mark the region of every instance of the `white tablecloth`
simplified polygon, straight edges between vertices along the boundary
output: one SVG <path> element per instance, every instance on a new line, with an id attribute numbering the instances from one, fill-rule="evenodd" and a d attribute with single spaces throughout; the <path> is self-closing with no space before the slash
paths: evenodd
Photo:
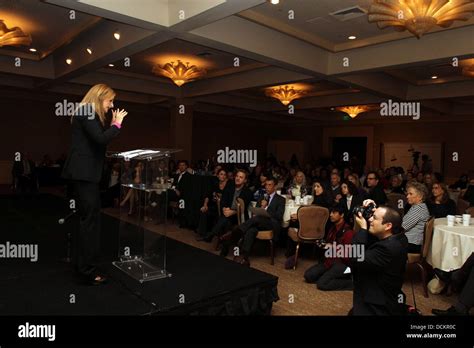
<path id="1" fill-rule="evenodd" d="M 448 227 L 446 218 L 435 219 L 433 237 L 430 251 L 428 252 L 427 262 L 436 268 L 449 272 L 461 268 L 464 263 L 474 250 L 474 218 L 471 218 L 470 226 L 467 227 L 456 224 L 452 227 Z"/>

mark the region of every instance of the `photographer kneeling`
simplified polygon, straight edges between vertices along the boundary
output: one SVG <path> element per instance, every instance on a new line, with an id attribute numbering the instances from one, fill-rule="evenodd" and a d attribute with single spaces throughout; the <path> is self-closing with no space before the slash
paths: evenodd
<path id="1" fill-rule="evenodd" d="M 355 219 L 361 228 L 353 238 L 353 244 L 362 244 L 364 248 L 364 258 L 360 261 L 353 259 L 351 268 L 353 275 L 354 290 L 353 295 L 353 307 L 351 311 L 353 315 L 399 315 L 404 314 L 404 295 L 401 291 L 407 258 L 408 241 L 402 230 L 402 219 L 396 210 L 384 206 L 377 208 L 373 200 L 364 200 L 362 209 L 355 209 L 356 214 Z"/>

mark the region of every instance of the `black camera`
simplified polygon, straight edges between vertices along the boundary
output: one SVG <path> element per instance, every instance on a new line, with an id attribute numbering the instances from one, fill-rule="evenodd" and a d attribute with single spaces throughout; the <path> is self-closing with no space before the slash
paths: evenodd
<path id="1" fill-rule="evenodd" d="M 362 216 L 365 220 L 369 220 L 373 215 L 375 207 L 376 208 L 375 204 L 371 203 L 365 207 L 363 206 L 358 206 L 354 208 L 353 213 L 353 214 L 358 216 L 358 215 L 360 212 Z"/>

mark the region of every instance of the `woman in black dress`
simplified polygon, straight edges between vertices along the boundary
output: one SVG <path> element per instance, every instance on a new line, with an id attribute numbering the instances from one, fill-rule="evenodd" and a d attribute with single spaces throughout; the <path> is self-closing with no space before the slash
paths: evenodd
<path id="1" fill-rule="evenodd" d="M 445 217 L 448 215 L 456 215 L 456 204 L 453 200 L 449 198 L 449 194 L 447 186 L 443 183 L 434 183 L 431 190 L 432 194 L 427 204 L 430 215 L 436 218 L 440 218 Z"/>
<path id="2" fill-rule="evenodd" d="M 80 220 L 80 228 L 74 239 L 74 261 L 77 271 L 82 275 L 92 284 L 96 285 L 104 283 L 106 278 L 98 273 L 96 266 L 100 250 L 100 211 L 101 207 L 99 185 L 101 179 L 107 144 L 119 134 L 122 122 L 127 113 L 124 109 L 112 111 L 112 118 L 110 127 L 106 128 L 106 113 L 113 108 L 115 93 L 111 88 L 103 84 L 99 84 L 92 87 L 86 94 L 71 120 L 71 130 L 72 134 L 70 150 L 61 176 L 74 182 L 75 196 L 78 204 Z"/>
<path id="3" fill-rule="evenodd" d="M 211 188 L 208 193 L 204 199 L 203 205 L 200 209 L 200 213 L 199 224 L 196 233 L 202 237 L 208 235 L 216 220 L 219 215 L 217 200 L 221 197 L 224 190 L 226 186 L 229 181 L 227 178 L 227 173 L 225 169 L 221 169 L 217 174 L 217 180 L 213 181 Z"/>

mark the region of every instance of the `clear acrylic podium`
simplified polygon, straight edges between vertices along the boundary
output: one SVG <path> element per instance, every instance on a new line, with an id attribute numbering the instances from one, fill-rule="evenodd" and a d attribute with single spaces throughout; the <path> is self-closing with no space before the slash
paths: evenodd
<path id="1" fill-rule="evenodd" d="M 113 262 L 113 265 L 141 283 L 171 276 L 166 267 L 166 241 L 168 198 L 168 191 L 172 186 L 171 173 L 168 173 L 168 163 L 171 154 L 181 150 L 159 149 L 153 149 L 141 149 L 123 152 L 109 152 L 108 157 L 115 159 L 121 164 L 120 181 L 120 201 L 125 203 L 120 208 L 120 216 L 118 260 Z M 148 224 L 149 228 L 145 229 L 144 223 Z"/>

